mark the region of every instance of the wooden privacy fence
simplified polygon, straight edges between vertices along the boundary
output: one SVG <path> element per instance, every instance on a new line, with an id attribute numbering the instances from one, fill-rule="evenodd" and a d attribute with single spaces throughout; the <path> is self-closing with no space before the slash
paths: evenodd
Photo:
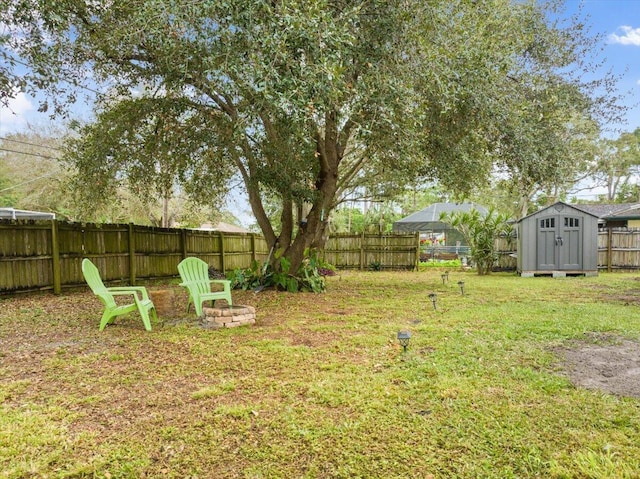
<path id="1" fill-rule="evenodd" d="M 417 267 L 420 253 L 419 234 L 389 234 L 379 235 L 361 233 L 363 234 L 339 234 L 328 237 L 323 253 L 323 259 L 338 268 L 345 269 L 366 269 L 370 268 L 381 269 L 413 269 Z"/>
<path id="2" fill-rule="evenodd" d="M 625 228 L 617 229 L 613 228 L 598 231 L 598 269 L 604 271 L 635 271 L 640 270 L 640 229 L 629 229 Z M 496 243 L 499 254 L 498 262 L 495 269 L 503 270 L 513 270 L 517 269 L 516 246 L 515 238 L 499 238 Z"/>
<path id="3" fill-rule="evenodd" d="M 53 221 L 14 221 L 0 220 L 0 293 L 45 289 L 59 293 L 63 287 L 84 285 L 81 269 L 81 260 L 87 257 L 96 263 L 105 281 L 135 284 L 136 280 L 177 276 L 177 263 L 189 256 L 198 256 L 216 269 L 223 272 L 239 268 L 248 268 L 253 260 L 264 261 L 268 256 L 268 247 L 262 235 L 150 227 L 127 224 L 84 224 Z M 421 252 L 418 234 L 340 234 L 329 237 L 321 256 L 326 261 L 340 269 L 413 269 L 417 267 Z M 610 271 L 634 271 L 640 269 L 640 230 L 610 230 L 598 232 L 598 268 Z M 515 238 L 499 238 L 496 243 L 499 253 L 496 270 L 516 270 Z"/>
<path id="4" fill-rule="evenodd" d="M 640 229 L 609 229 L 605 231 L 599 231 L 598 236 L 598 268 L 610 271 L 634 271 L 640 269 Z"/>
<path id="5" fill-rule="evenodd" d="M 193 230 L 146 227 L 129 224 L 83 224 L 54 221 L 33 222 L 13 221 L 0 221 L 0 292 L 21 291 L 39 289 L 52 289 L 58 294 L 64 286 L 76 286 L 84 283 L 81 267 L 82 258 L 89 258 L 97 265 L 105 282 L 120 281 L 135 284 L 137 279 L 146 279 L 176 276 L 178 262 L 189 256 L 198 256 L 216 269 L 222 271 L 249 267 L 252 260 L 264 261 L 268 254 L 266 242 L 260 235 L 239 233 L 228 233 Z"/>
<path id="6" fill-rule="evenodd" d="M 327 241 L 324 259 L 339 268 L 366 269 L 374 263 L 379 263 L 383 269 L 410 269 L 416 266 L 420 254 L 419 237 L 413 234 L 374 235 L 358 234 L 344 234 L 333 236 Z M 640 229 L 613 229 L 598 232 L 598 269 L 608 271 L 633 271 L 640 270 Z M 493 270 L 504 271 L 515 271 L 517 267 L 517 238 L 504 236 L 496 239 L 496 249 L 499 255 Z"/>
<path id="7" fill-rule="evenodd" d="M 84 224 L 53 221 L 2 221 L 0 223 L 0 293 L 51 289 L 58 294 L 65 287 L 84 285 L 81 269 L 82 258 L 89 258 L 97 265 L 105 282 L 125 282 L 134 285 L 137 280 L 177 276 L 177 263 L 186 257 L 197 256 L 221 272 L 241 268 L 248 268 L 253 260 L 263 261 L 268 258 L 268 247 L 262 235 L 150 227 L 127 224 Z M 324 260 L 339 268 L 366 269 L 373 265 L 381 269 L 415 269 L 419 256 L 419 238 L 418 234 L 358 235 L 343 234 L 330 237 L 322 256 Z"/>

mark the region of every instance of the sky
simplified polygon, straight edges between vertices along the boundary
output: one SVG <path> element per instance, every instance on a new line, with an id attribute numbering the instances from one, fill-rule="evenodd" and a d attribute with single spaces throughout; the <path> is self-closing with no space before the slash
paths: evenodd
<path id="1" fill-rule="evenodd" d="M 581 2 L 577 0 L 566 0 L 567 12 L 578 12 L 581 5 L 583 14 L 591 28 L 591 32 L 602 34 L 605 40 L 604 48 L 602 54 L 604 62 L 602 72 L 610 69 L 613 74 L 619 76 L 618 93 L 624 96 L 624 104 L 630 109 L 626 115 L 626 122 L 622 124 L 609 126 L 625 131 L 632 131 L 640 126 L 640 0 L 585 0 Z M 597 71 L 594 76 L 599 76 Z"/>

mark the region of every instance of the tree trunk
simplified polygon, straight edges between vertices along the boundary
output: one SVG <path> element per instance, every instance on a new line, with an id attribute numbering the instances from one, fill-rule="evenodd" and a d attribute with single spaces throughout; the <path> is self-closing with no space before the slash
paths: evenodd
<path id="1" fill-rule="evenodd" d="M 316 151 L 314 155 L 318 165 L 318 171 L 315 181 L 314 201 L 303 222 L 299 217 L 296 225 L 293 218 L 301 215 L 294 215 L 294 202 L 285 194 L 288 190 L 284 187 L 281 199 L 282 207 L 280 235 L 276 235 L 266 213 L 257 187 L 250 184 L 250 175 L 246 173 L 243 177 L 249 193 L 249 203 L 271 251 L 281 251 L 277 258 L 274 253 L 270 260 L 271 264 L 277 271 L 280 267 L 279 257 L 286 257 L 290 262 L 290 273 L 297 274 L 305 258 L 305 252 L 310 248 L 321 248 L 325 245 L 328 220 L 338 187 L 338 167 L 345 150 L 340 144 L 338 129 L 337 112 L 327 112 L 324 123 L 318 130 L 316 137 Z"/>
<path id="2" fill-rule="evenodd" d="M 167 193 L 163 196 L 162 203 L 162 227 L 167 228 L 170 226 L 169 223 L 169 203 L 170 197 Z"/>
<path id="3" fill-rule="evenodd" d="M 326 219 L 329 212 L 329 207 L 325 205 L 325 201 L 321 199 L 315 202 L 307 217 L 307 222 L 299 227 L 297 234 L 290 247 L 286 250 L 284 254 L 291 262 L 291 272 L 297 272 L 304 261 L 305 251 L 309 248 L 322 248 L 326 240 L 325 234 L 327 223 Z M 329 184 L 324 189 L 325 193 L 331 193 L 331 187 Z"/>
<path id="4" fill-rule="evenodd" d="M 341 158 L 338 132 L 337 127 L 337 113 L 328 111 L 325 115 L 324 135 L 318 133 L 316 140 L 317 144 L 316 156 L 318 160 L 319 168 L 315 183 L 316 199 L 307 215 L 306 222 L 298 228 L 298 232 L 290 247 L 285 251 L 285 255 L 291 262 L 291 272 L 297 272 L 304 261 L 304 255 L 306 250 L 311 247 L 324 246 L 325 234 L 328 218 L 334 203 L 335 196 L 338 186 L 338 168 Z"/>

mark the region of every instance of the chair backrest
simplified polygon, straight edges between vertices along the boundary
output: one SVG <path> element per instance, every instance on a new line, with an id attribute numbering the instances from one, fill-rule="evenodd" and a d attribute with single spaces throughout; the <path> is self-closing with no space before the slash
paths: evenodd
<path id="1" fill-rule="evenodd" d="M 209 272 L 207 263 L 200 259 L 195 257 L 190 257 L 185 259 L 178 264 L 178 271 L 184 283 L 192 283 L 190 287 L 195 287 L 199 293 L 206 293 L 210 291 Z"/>
<path id="2" fill-rule="evenodd" d="M 85 258 L 82 262 L 82 271 L 87 283 L 95 295 L 97 295 L 107 305 L 115 305 L 115 300 L 112 294 L 109 293 L 106 287 L 101 279 L 100 274 L 97 268 L 89 259 Z"/>

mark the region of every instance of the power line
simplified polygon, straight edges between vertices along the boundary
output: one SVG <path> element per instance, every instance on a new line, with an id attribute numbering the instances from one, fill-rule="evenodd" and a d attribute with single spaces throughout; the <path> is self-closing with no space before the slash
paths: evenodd
<path id="1" fill-rule="evenodd" d="M 55 175 L 59 173 L 59 171 L 55 171 L 32 179 L 26 181 L 3 189 L 0 189 L 0 193 L 31 183 L 35 181 Z"/>
<path id="2" fill-rule="evenodd" d="M 24 152 L 22 151 L 14 150 L 6 148 L 0 147 L 0 151 L 4 151 L 13 153 L 22 154 L 30 156 L 40 157 L 41 158 L 53 160 L 57 160 L 57 158 L 40 154 Z"/>
<path id="3" fill-rule="evenodd" d="M 23 141 L 19 140 L 16 140 L 4 137 L 0 137 L 0 140 L 12 142 L 36 147 L 40 148 L 44 148 L 59 151 L 63 151 L 62 149 L 55 147 L 37 144 Z"/>

